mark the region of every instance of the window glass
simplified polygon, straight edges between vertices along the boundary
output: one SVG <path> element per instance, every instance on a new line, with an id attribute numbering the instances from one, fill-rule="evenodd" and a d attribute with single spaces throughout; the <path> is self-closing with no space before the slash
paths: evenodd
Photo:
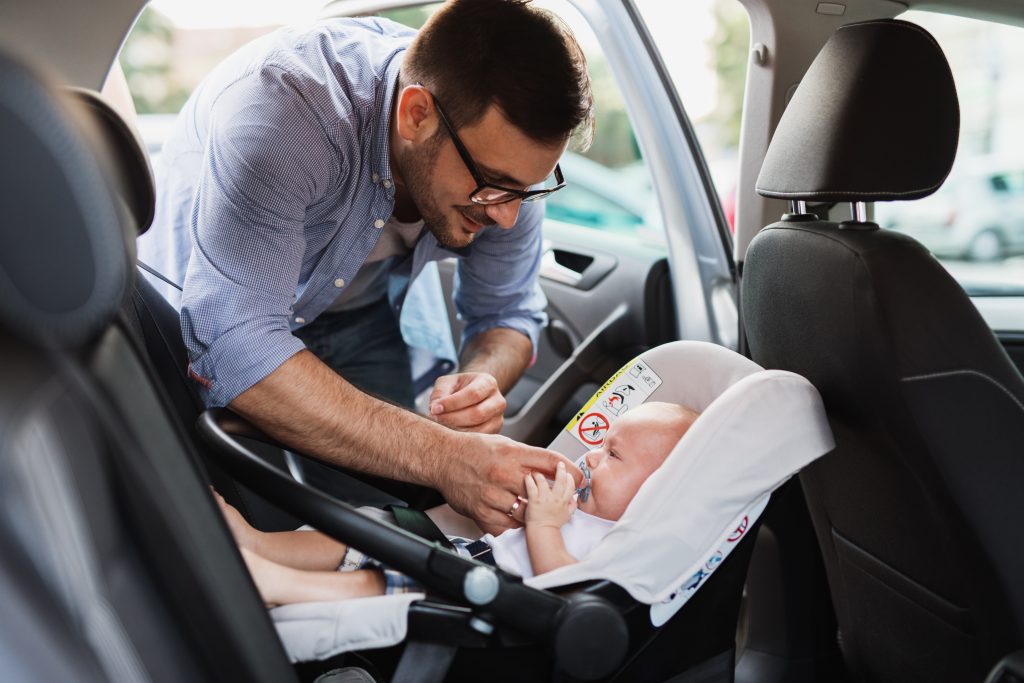
<path id="1" fill-rule="evenodd" d="M 661 0 L 634 0 L 659 51 L 695 131 L 715 185 L 730 229 L 735 230 L 735 210 L 739 163 L 740 127 L 750 40 L 749 22 L 743 6 L 735 0 L 688 0 L 684 3 Z"/>
<path id="2" fill-rule="evenodd" d="M 119 63 L 126 77 L 138 116 L 138 127 L 155 164 L 163 143 L 170 131 L 176 115 L 188 97 L 207 73 L 231 53 L 246 43 L 287 23 L 314 19 L 322 4 L 322 0 L 294 0 L 288 3 L 244 2 L 233 0 L 211 3 L 204 0 L 155 0 L 146 6 L 126 40 L 119 56 Z"/>
<path id="3" fill-rule="evenodd" d="M 932 196 L 912 202 L 880 202 L 875 205 L 875 220 L 884 227 L 905 232 L 929 248 L 972 296 L 1024 295 L 1024 68 L 1024 29 L 989 22 L 927 12 L 909 12 L 899 17 L 923 26 L 933 34 L 946 54 L 956 83 L 961 111 L 961 131 L 956 161 L 946 183 Z M 1013 327 L 1024 329 L 1024 319 Z"/>

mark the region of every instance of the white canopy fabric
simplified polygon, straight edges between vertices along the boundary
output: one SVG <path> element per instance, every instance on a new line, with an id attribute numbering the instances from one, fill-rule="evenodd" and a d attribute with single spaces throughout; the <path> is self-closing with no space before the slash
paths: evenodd
<path id="1" fill-rule="evenodd" d="M 834 443 L 817 390 L 802 377 L 785 371 L 767 371 L 739 354 L 711 343 L 680 341 L 650 349 L 611 377 L 549 446 L 575 460 L 601 443 L 611 423 L 647 399 L 683 404 L 702 413 L 658 470 L 645 483 L 618 523 L 588 555 L 572 565 L 526 580 L 529 585 L 544 589 L 594 579 L 607 579 L 626 589 L 635 600 L 651 605 L 651 620 L 656 626 L 666 622 L 700 588 L 762 513 L 772 491 L 809 463 L 833 449 Z M 368 639 L 378 647 L 398 643 L 404 636 L 409 600 L 398 601 L 384 597 L 348 601 L 344 608 L 335 603 L 306 603 L 275 608 L 271 613 L 292 661 L 323 658 L 367 646 Z"/>

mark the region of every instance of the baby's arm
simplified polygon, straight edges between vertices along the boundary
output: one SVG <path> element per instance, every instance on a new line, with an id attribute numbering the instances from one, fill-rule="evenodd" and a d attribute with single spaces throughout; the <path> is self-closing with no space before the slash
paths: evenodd
<path id="1" fill-rule="evenodd" d="M 264 602 L 269 606 L 303 602 L 328 601 L 385 594 L 386 585 L 383 573 L 377 570 L 360 570 L 348 572 L 324 571 L 309 571 L 286 566 L 260 556 L 247 548 L 241 547 L 242 555 Z"/>
<path id="2" fill-rule="evenodd" d="M 528 501 L 525 520 L 525 530 L 528 552 L 534 573 L 538 575 L 565 566 L 576 563 L 578 560 L 568 553 L 560 529 L 568 520 L 576 506 L 573 496 L 575 489 L 574 481 L 568 474 L 563 463 L 558 463 L 555 480 L 550 487 L 541 473 L 527 474 L 525 479 Z"/>
<path id="3" fill-rule="evenodd" d="M 331 571 L 339 566 L 345 554 L 347 546 L 319 532 L 310 531 L 263 532 L 251 526 L 238 511 L 214 491 L 214 495 L 227 521 L 234 538 L 240 547 L 277 564 L 301 570 L 318 570 Z"/>

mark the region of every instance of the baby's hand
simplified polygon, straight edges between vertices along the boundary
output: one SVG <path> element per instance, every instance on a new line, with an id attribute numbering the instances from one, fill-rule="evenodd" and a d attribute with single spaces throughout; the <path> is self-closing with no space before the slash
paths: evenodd
<path id="1" fill-rule="evenodd" d="M 566 471 L 564 463 L 558 462 L 555 481 L 549 486 L 543 474 L 535 472 L 526 475 L 525 480 L 528 502 L 526 509 L 525 520 L 527 526 L 550 526 L 559 528 L 567 522 L 576 507 L 576 503 L 573 497 L 575 486 L 573 479 Z"/>

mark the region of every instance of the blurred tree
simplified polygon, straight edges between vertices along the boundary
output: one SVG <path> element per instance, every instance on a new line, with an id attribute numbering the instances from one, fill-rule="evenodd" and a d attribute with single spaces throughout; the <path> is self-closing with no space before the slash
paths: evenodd
<path id="1" fill-rule="evenodd" d="M 441 3 L 427 5 L 416 7 L 402 8 L 382 11 L 378 13 L 374 13 L 373 16 L 382 16 L 415 29 L 421 28 L 428 18 L 440 7 Z"/>
<path id="2" fill-rule="evenodd" d="M 718 77 L 717 92 L 717 103 L 713 112 L 708 118 L 717 124 L 720 144 L 725 147 L 738 148 L 745 82 L 750 44 L 749 22 L 745 11 L 737 0 L 718 0 L 713 9 L 716 25 L 716 30 L 710 41 L 712 64 Z"/>
<path id="3" fill-rule="evenodd" d="M 172 26 L 169 20 L 153 8 L 145 8 L 128 37 L 120 55 L 120 62 L 132 93 L 136 109 L 139 114 L 158 113 L 177 113 L 189 95 L 187 89 L 176 81 L 171 63 L 172 45 L 174 37 Z"/>
<path id="4" fill-rule="evenodd" d="M 641 159 L 639 150 L 620 90 L 615 80 L 608 63 L 603 54 L 599 53 L 587 53 L 588 66 L 595 103 L 595 132 L 592 145 L 586 153 L 587 157 L 605 166 L 613 168 L 629 165 Z"/>

